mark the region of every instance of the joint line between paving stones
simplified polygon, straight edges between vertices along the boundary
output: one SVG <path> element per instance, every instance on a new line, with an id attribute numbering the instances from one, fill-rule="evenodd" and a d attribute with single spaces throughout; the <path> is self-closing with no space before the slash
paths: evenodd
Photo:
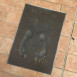
<path id="1" fill-rule="evenodd" d="M 71 72 L 75 74 L 77 74 L 77 72 L 73 72 L 65 69 L 65 71 Z"/>
<path id="2" fill-rule="evenodd" d="M 77 8 L 76 7 L 75 17 L 73 23 L 72 29 L 70 35 L 69 41 L 66 53 L 63 66 L 62 71 L 61 77 L 63 77 L 65 67 L 68 54 L 68 50 L 69 50 L 70 43 L 72 36 L 73 31 L 75 23 L 76 16 L 77 12 Z"/>
<path id="3" fill-rule="evenodd" d="M 12 76 L 23 77 L 18 75 L 17 75 L 10 72 L 5 72 L 7 71 L 0 70 L 0 72 L 1 72 L 12 75 Z"/>
<path id="4" fill-rule="evenodd" d="M 43 73 L 43 77 L 45 77 L 45 75 L 47 74 Z"/>
<path id="5" fill-rule="evenodd" d="M 8 17 L 8 21 L 6 22 L 10 22 L 10 18 L 13 13 L 15 9 L 13 7 L 12 10 Z"/>
<path id="6" fill-rule="evenodd" d="M 1 47 L 3 39 L 3 37 L 0 38 L 2 38 L 0 46 Z"/>
<path id="7" fill-rule="evenodd" d="M 65 6 L 72 8 L 77 8 L 74 6 L 72 6 L 60 3 L 51 1 L 45 0 L 48 2 L 57 4 Z"/>
<path id="8" fill-rule="evenodd" d="M 30 0 L 30 4 L 32 4 L 32 0 Z"/>
<path id="9" fill-rule="evenodd" d="M 62 7 L 62 3 L 60 9 L 61 12 Z"/>

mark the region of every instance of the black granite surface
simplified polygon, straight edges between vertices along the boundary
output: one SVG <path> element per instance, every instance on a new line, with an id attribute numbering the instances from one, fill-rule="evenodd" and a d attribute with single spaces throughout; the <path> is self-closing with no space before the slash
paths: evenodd
<path id="1" fill-rule="evenodd" d="M 26 4 L 22 15 L 21 20 L 19 24 L 19 25 L 15 38 L 13 45 L 11 49 L 10 55 L 9 56 L 8 63 L 14 65 L 30 69 L 41 72 L 49 74 L 51 74 L 51 73 L 53 66 L 55 55 L 56 53 L 59 40 L 61 31 L 62 30 L 63 22 L 65 17 L 65 13 L 63 13 L 55 11 L 42 8 L 41 8 L 27 4 Z M 36 52 L 40 52 L 42 49 L 42 44 L 39 39 L 40 34 L 44 34 L 46 38 L 46 47 L 47 45 L 46 49 L 47 53 L 46 56 L 42 62 L 38 63 L 35 62 L 34 57 L 35 59 L 35 54 Z M 32 37 L 28 40 L 24 42 L 24 46 L 27 56 L 26 58 L 21 57 L 19 53 L 20 46 L 21 42 L 23 39 L 25 34 L 29 29 L 32 33 Z"/>

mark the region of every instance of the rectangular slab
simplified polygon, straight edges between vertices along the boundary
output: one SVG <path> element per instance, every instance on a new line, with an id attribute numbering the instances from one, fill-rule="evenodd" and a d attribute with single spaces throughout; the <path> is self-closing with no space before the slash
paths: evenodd
<path id="1" fill-rule="evenodd" d="M 10 55 L 9 56 L 8 63 L 14 65 L 26 68 L 37 71 L 49 74 L 51 74 L 52 68 L 53 68 L 54 60 L 56 53 L 57 49 L 60 36 L 64 20 L 65 16 L 65 13 L 63 13 L 47 9 L 38 7 L 32 5 L 26 4 L 22 15 L 21 20 L 19 24 L 19 25 L 15 38 L 13 45 L 11 49 Z M 44 57 L 40 57 L 39 60 L 36 61 L 37 58 L 35 57 L 39 54 L 43 54 L 39 52 L 43 51 L 41 50 L 45 50 L 46 51 L 45 55 L 42 56 Z M 20 55 L 21 52 L 26 55 L 25 56 L 24 58 L 23 55 Z M 44 35 L 45 37 L 42 36 Z M 25 54 L 24 52 L 25 50 Z"/>

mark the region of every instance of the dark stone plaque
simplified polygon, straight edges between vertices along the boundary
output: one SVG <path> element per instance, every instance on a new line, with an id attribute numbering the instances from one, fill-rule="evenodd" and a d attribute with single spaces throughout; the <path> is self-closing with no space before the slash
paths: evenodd
<path id="1" fill-rule="evenodd" d="M 65 13 L 63 13 L 55 11 L 42 8 L 34 6 L 27 4 L 26 4 L 24 9 L 23 14 L 21 18 L 21 20 L 17 31 L 13 45 L 9 56 L 8 63 L 14 65 L 26 68 L 37 71 L 49 74 L 51 74 L 52 69 L 53 67 L 55 55 L 57 50 L 58 44 L 59 39 L 63 24 L 64 19 L 65 17 Z"/>

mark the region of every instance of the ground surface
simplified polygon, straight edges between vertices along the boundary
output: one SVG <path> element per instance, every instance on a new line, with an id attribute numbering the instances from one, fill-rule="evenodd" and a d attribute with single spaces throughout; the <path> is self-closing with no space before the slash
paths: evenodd
<path id="1" fill-rule="evenodd" d="M 77 14 L 76 10 L 77 4 L 77 0 L 0 0 L 0 77 L 77 77 Z M 20 19 L 21 18 L 22 12 L 24 8 L 25 3 L 27 3 L 38 6 L 50 9 L 59 11 L 67 13 L 66 14 L 66 16 L 64 24 L 61 35 L 59 43 L 58 49 L 55 60 L 53 71 L 51 75 L 51 76 L 41 73 L 26 69 L 7 64 L 7 61 L 12 44 L 17 30 Z M 74 39 L 71 38 L 73 37 Z"/>

